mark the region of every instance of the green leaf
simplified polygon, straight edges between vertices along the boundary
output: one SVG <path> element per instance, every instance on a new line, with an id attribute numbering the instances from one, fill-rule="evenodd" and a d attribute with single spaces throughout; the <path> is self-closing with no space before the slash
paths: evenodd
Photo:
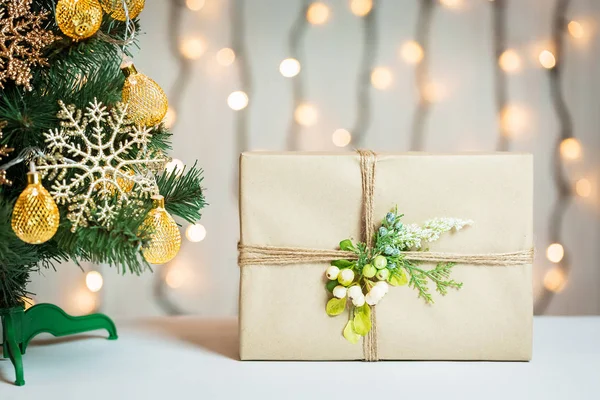
<path id="1" fill-rule="evenodd" d="M 341 259 L 343 260 L 335 260 L 331 262 L 331 265 L 335 266 L 341 269 L 348 268 L 350 268 L 356 263 L 351 261 Z"/>
<path id="2" fill-rule="evenodd" d="M 388 283 L 393 286 L 402 286 L 407 284 L 408 283 L 408 279 L 405 272 L 403 270 L 400 270 L 392 272 L 388 278 Z"/>
<path id="3" fill-rule="evenodd" d="M 340 242 L 340 249 L 346 251 L 352 251 L 352 252 L 356 251 L 356 249 L 352 243 L 353 242 L 349 239 L 347 239 Z"/>
<path id="4" fill-rule="evenodd" d="M 370 316 L 371 313 L 370 306 L 365 303 L 363 306 L 355 308 L 353 323 L 354 330 L 357 334 L 361 336 L 365 336 L 370 331 L 372 326 Z"/>
<path id="5" fill-rule="evenodd" d="M 343 331 L 343 335 L 350 343 L 355 344 L 360 340 L 361 336 L 355 332 L 353 320 L 349 320 L 345 327 Z"/>
<path id="6" fill-rule="evenodd" d="M 326 287 L 329 292 L 333 292 L 333 289 L 339 284 L 337 280 L 331 280 L 327 282 Z"/>
<path id="7" fill-rule="evenodd" d="M 326 313 L 330 316 L 336 316 L 340 314 L 345 310 L 346 302 L 346 298 L 339 299 L 334 297 L 335 298 L 330 299 L 327 304 L 326 307 Z"/>

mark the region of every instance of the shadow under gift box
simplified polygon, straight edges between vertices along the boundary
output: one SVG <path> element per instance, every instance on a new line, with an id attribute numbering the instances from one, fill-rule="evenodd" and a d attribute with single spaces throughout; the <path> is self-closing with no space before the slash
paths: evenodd
<path id="1" fill-rule="evenodd" d="M 451 217 L 474 220 L 474 224 L 458 232 L 443 234 L 440 240 L 428 246 L 431 251 L 466 254 L 503 253 L 532 249 L 533 164 L 531 155 L 510 153 L 468 154 L 386 153 L 378 155 L 375 180 L 374 217 L 378 226 L 388 211 L 397 205 L 405 223 L 419 223 L 435 217 Z M 376 306 L 379 358 L 383 360 L 530 360 L 532 347 L 532 264 L 516 266 L 457 265 L 452 269 L 452 278 L 464 284 L 461 290 L 450 289 L 446 296 L 439 295 L 430 281 L 435 304 L 427 305 L 409 286 L 391 287 L 384 299 Z M 354 153 L 251 153 L 242 153 L 240 161 L 240 200 L 241 244 L 250 245 L 337 249 L 342 239 L 360 240 L 362 199 L 361 173 L 358 154 Z M 363 345 L 350 343 L 341 335 L 349 314 L 331 317 L 326 314 L 325 306 L 330 296 L 326 289 L 324 273 L 329 263 L 281 265 L 249 265 L 241 268 L 240 299 L 240 355 L 242 360 L 363 360 Z"/>

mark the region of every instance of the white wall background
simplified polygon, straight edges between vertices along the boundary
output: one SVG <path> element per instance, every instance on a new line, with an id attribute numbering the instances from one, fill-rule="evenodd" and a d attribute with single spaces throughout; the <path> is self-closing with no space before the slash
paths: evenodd
<path id="1" fill-rule="evenodd" d="M 205 170 L 206 195 L 210 204 L 202 220 L 209 234 L 202 243 L 185 242 L 179 256 L 170 266 L 185 274 L 185 285 L 166 294 L 185 311 L 202 315 L 233 315 L 237 313 L 238 273 L 236 247 L 238 236 L 237 200 L 233 191 L 238 155 L 235 150 L 234 125 L 235 112 L 226 105 L 227 94 L 239 88 L 237 65 L 220 67 L 214 57 L 219 48 L 230 46 L 229 4 L 224 0 L 208 0 L 200 12 L 187 11 L 181 29 L 185 35 L 204 37 L 208 45 L 207 53 L 195 63 L 175 128 L 173 156 L 191 165 L 197 158 Z M 565 289 L 555 297 L 548 311 L 552 314 L 600 314 L 600 201 L 598 187 L 600 172 L 600 116 L 599 33 L 595 29 L 600 19 L 600 1 L 572 0 L 569 17 L 584 21 L 591 32 L 586 40 L 576 41 L 568 37 L 563 85 L 574 120 L 575 134 L 583 144 L 584 158 L 568 168 L 571 178 L 589 177 L 595 187 L 591 197 L 574 199 L 567 212 L 563 229 L 564 244 L 571 251 L 573 271 Z M 426 130 L 425 148 L 429 151 L 494 150 L 497 131 L 494 99 L 491 10 L 488 0 L 465 0 L 462 10 L 435 9 L 431 40 L 431 78 L 447 87 L 447 97 L 433 106 Z M 529 117 L 526 129 L 512 141 L 512 150 L 533 152 L 535 156 L 535 225 L 537 254 L 534 278 L 534 293 L 540 293 L 543 276 L 552 264 L 545 258 L 548 218 L 556 194 L 550 174 L 552 148 L 559 128 L 551 105 L 547 72 L 538 65 L 536 49 L 549 39 L 554 0 L 509 0 L 508 21 L 509 46 L 517 50 L 523 58 L 523 71 L 509 78 L 509 100 L 527 108 Z M 326 0 L 332 9 L 331 20 L 323 26 L 309 26 L 304 42 L 307 99 L 319 108 L 320 122 L 302 132 L 302 148 L 309 150 L 336 150 L 330 135 L 337 128 L 351 128 L 354 122 L 357 70 L 362 48 L 361 21 L 349 11 L 347 0 Z M 279 62 L 287 56 L 287 32 L 299 12 L 300 0 L 246 0 L 246 44 L 248 48 L 254 88 L 250 101 L 250 149 L 283 150 L 292 112 L 291 81 L 278 73 Z M 413 38 L 418 0 L 381 0 L 378 16 L 378 43 L 376 64 L 391 68 L 395 79 L 389 91 L 371 90 L 374 114 L 365 145 L 375 150 L 404 151 L 408 149 L 410 125 L 416 99 L 412 68 L 397 57 L 401 42 Z M 168 92 L 177 74 L 177 64 L 170 52 L 167 19 L 171 0 L 150 0 L 141 16 L 142 29 L 141 50 L 135 59 L 138 69 L 155 79 Z M 106 283 L 98 299 L 104 311 L 116 317 L 162 314 L 153 295 L 154 275 L 118 277 L 116 270 L 102 269 Z M 35 279 L 31 286 L 38 302 L 54 302 L 77 314 L 82 312 L 81 302 L 87 298 L 83 273 L 71 264 L 66 264 Z"/>

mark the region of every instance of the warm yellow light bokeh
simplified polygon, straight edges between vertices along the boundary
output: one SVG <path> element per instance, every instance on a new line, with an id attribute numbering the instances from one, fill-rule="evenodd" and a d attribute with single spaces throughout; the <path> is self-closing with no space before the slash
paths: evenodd
<path id="1" fill-rule="evenodd" d="M 373 0 L 350 0 L 350 8 L 353 14 L 360 17 L 366 16 L 371 10 L 373 6 Z"/>
<path id="2" fill-rule="evenodd" d="M 185 234 L 187 239 L 191 242 L 199 242 L 205 239 L 207 231 L 203 225 L 199 223 L 195 223 L 197 224 L 192 224 L 187 227 Z"/>
<path id="3" fill-rule="evenodd" d="M 295 121 L 299 124 L 306 127 L 313 126 L 318 120 L 318 111 L 314 105 L 306 103 L 303 103 L 298 106 L 295 111 L 294 114 Z"/>
<path id="4" fill-rule="evenodd" d="M 589 197 L 591 195 L 592 191 L 592 186 L 591 182 L 587 179 L 586 178 L 582 178 L 577 181 L 575 186 L 575 190 L 578 196 L 585 198 Z"/>
<path id="5" fill-rule="evenodd" d="M 513 73 L 517 72 L 521 70 L 521 59 L 519 55 L 515 50 L 511 49 L 507 49 L 500 56 L 498 61 L 500 66 L 504 71 L 509 73 Z"/>
<path id="6" fill-rule="evenodd" d="M 563 159 L 568 160 L 578 160 L 581 156 L 582 150 L 580 142 L 575 138 L 571 137 L 563 140 L 560 144 L 560 154 Z"/>
<path id="7" fill-rule="evenodd" d="M 173 127 L 175 123 L 177 118 L 177 114 L 175 110 L 173 108 L 169 107 L 165 116 L 163 120 L 164 123 L 167 128 L 171 128 Z"/>
<path id="8" fill-rule="evenodd" d="M 459 9 L 463 7 L 464 5 L 464 1 L 462 0 L 438 0 L 441 5 L 451 9 Z"/>
<path id="9" fill-rule="evenodd" d="M 546 251 L 546 255 L 549 261 L 556 263 L 560 262 L 563 259 L 564 255 L 564 250 L 563 246 L 559 243 L 551 243 L 553 244 L 549 245 Z"/>
<path id="10" fill-rule="evenodd" d="M 96 292 L 100 291 L 103 286 L 103 278 L 101 274 L 97 271 L 91 271 L 86 274 L 86 280 L 85 278 L 87 288 L 92 292 Z"/>
<path id="11" fill-rule="evenodd" d="M 383 90 L 388 89 L 391 85 L 393 81 L 393 77 L 392 73 L 390 69 L 386 67 L 375 67 L 371 73 L 371 83 L 375 89 Z"/>
<path id="12" fill-rule="evenodd" d="M 217 52 L 216 57 L 217 63 L 222 66 L 228 66 L 232 64 L 235 60 L 235 52 L 230 48 L 222 48 Z"/>
<path id="13" fill-rule="evenodd" d="M 569 22 L 568 26 L 568 30 L 572 37 L 578 39 L 582 38 L 584 36 L 585 32 L 583 26 L 577 21 L 573 21 L 575 20 Z"/>
<path id="14" fill-rule="evenodd" d="M 172 173 L 176 173 L 174 174 L 179 175 L 183 172 L 184 164 L 181 160 L 174 158 L 171 161 L 166 164 L 165 169 L 167 173 L 171 174 Z"/>
<path id="15" fill-rule="evenodd" d="M 547 272 L 544 278 L 544 287 L 548 290 L 557 293 L 563 290 L 566 284 L 567 280 L 566 274 L 561 268 L 557 266 L 558 267 L 554 267 Z"/>
<path id="16" fill-rule="evenodd" d="M 201 10 L 204 6 L 205 4 L 205 0 L 186 0 L 186 4 L 187 8 L 193 11 L 197 11 Z"/>
<path id="17" fill-rule="evenodd" d="M 515 136 L 523 132 L 527 127 L 529 123 L 529 117 L 527 111 L 522 107 L 514 104 L 505 106 L 500 115 L 500 122 L 504 131 L 510 136 Z"/>
<path id="18" fill-rule="evenodd" d="M 430 82 L 425 84 L 423 88 L 423 99 L 429 103 L 441 102 L 439 101 L 443 100 L 447 95 L 447 91 L 445 87 L 441 84 L 434 82 Z"/>
<path id="19" fill-rule="evenodd" d="M 165 281 L 168 286 L 173 289 L 180 288 L 185 283 L 186 279 L 186 275 L 184 271 L 180 268 L 171 266 L 169 269 L 165 277 Z"/>
<path id="20" fill-rule="evenodd" d="M 207 47 L 206 43 L 204 39 L 200 37 L 189 37 L 183 39 L 180 43 L 179 49 L 181 53 L 184 57 L 192 60 L 196 60 L 200 58 L 205 52 Z"/>
<path id="21" fill-rule="evenodd" d="M 314 2 L 310 4 L 307 10 L 306 17 L 308 22 L 314 25 L 321 25 L 327 22 L 329 18 L 330 14 L 330 10 L 328 6 L 321 2 Z"/>
<path id="22" fill-rule="evenodd" d="M 301 66 L 298 60 L 293 58 L 286 58 L 280 63 L 279 70 L 282 75 L 289 78 L 298 75 L 301 69 Z"/>
<path id="23" fill-rule="evenodd" d="M 400 55 L 403 60 L 409 64 L 418 64 L 423 59 L 424 53 L 422 48 L 420 44 L 413 40 L 411 40 L 404 43 L 401 47 L 400 51 Z"/>
<path id="24" fill-rule="evenodd" d="M 248 105 L 249 99 L 246 93 L 242 91 L 236 91 L 231 93 L 228 97 L 227 102 L 229 107 L 233 110 L 238 111 L 244 109 Z"/>
<path id="25" fill-rule="evenodd" d="M 348 130 L 344 129 L 338 129 L 333 132 L 332 136 L 332 140 L 335 146 L 340 147 L 344 147 L 348 145 L 351 141 L 352 137 L 351 133 Z"/>
<path id="26" fill-rule="evenodd" d="M 36 303 L 34 299 L 27 297 L 21 297 L 21 301 L 22 301 L 24 305 L 24 309 L 27 310 L 34 306 Z"/>
<path id="27" fill-rule="evenodd" d="M 97 303 L 97 299 L 96 295 L 88 290 L 82 289 L 75 294 L 73 299 L 74 303 L 74 309 L 80 314 L 87 314 L 91 313 L 96 309 Z"/>
<path id="28" fill-rule="evenodd" d="M 556 60 L 554 55 L 551 51 L 547 50 L 543 50 L 539 55 L 539 61 L 542 66 L 547 69 L 549 69 L 553 68 L 556 64 Z"/>

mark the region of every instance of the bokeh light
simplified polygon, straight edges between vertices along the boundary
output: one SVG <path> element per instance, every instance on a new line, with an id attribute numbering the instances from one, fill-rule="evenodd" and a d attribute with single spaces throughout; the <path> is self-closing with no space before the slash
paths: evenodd
<path id="1" fill-rule="evenodd" d="M 24 306 L 24 309 L 27 310 L 34 306 L 36 303 L 34 299 L 27 297 L 24 296 L 20 298 Z"/>
<path id="2" fill-rule="evenodd" d="M 403 60 L 409 64 L 417 64 L 423 60 L 424 54 L 423 50 L 420 44 L 413 40 L 411 40 L 404 43 L 401 47 L 400 51 L 400 55 Z"/>
<path id="3" fill-rule="evenodd" d="M 328 20 L 330 15 L 330 11 L 329 7 L 325 4 L 321 2 L 314 2 L 310 4 L 307 10 L 306 17 L 308 22 L 314 25 L 320 25 L 325 24 Z"/>
<path id="4" fill-rule="evenodd" d="M 507 135 L 511 136 L 515 136 L 521 133 L 528 127 L 529 123 L 529 116 L 527 111 L 521 106 L 514 104 L 509 104 L 502 109 L 500 116 L 500 121 L 503 128 Z"/>
<path id="5" fill-rule="evenodd" d="M 279 70 L 281 74 L 285 77 L 292 77 L 296 76 L 300 72 L 301 66 L 298 60 L 293 58 L 287 58 L 280 62 Z"/>
<path id="6" fill-rule="evenodd" d="M 556 60 L 554 55 L 551 51 L 547 50 L 542 50 L 544 51 L 541 51 L 538 58 L 540 63 L 544 68 L 549 69 L 553 68 L 556 64 Z"/>
<path id="7" fill-rule="evenodd" d="M 560 262 L 563 259 L 564 255 L 564 250 L 563 246 L 559 243 L 551 243 L 553 244 L 549 245 L 546 251 L 546 255 L 549 261 L 556 263 Z"/>
<path id="8" fill-rule="evenodd" d="M 340 147 L 344 147 L 348 145 L 351 141 L 352 137 L 351 133 L 348 130 L 344 129 L 338 129 L 333 132 L 332 136 L 332 140 L 335 146 Z"/>
<path id="9" fill-rule="evenodd" d="M 388 89 L 391 85 L 393 81 L 393 77 L 392 73 L 390 69 L 386 67 L 374 67 L 371 73 L 371 83 L 373 87 L 380 90 L 384 90 Z"/>
<path id="10" fill-rule="evenodd" d="M 206 43 L 204 39 L 200 37 L 188 37 L 181 40 L 179 49 L 181 53 L 184 57 L 192 60 L 196 60 L 200 58 L 205 52 L 207 47 Z"/>
<path id="11" fill-rule="evenodd" d="M 205 228 L 202 224 L 198 223 L 194 224 L 192 224 L 187 227 L 185 234 L 187 239 L 191 242 L 199 242 L 205 239 L 207 232 Z"/>
<path id="12" fill-rule="evenodd" d="M 571 137 L 563 140 L 560 144 L 560 154 L 563 159 L 568 160 L 575 160 L 580 159 L 582 151 L 580 142 L 575 138 Z"/>
<path id="13" fill-rule="evenodd" d="M 181 160 L 174 158 L 166 164 L 165 169 L 167 173 L 172 174 L 170 173 L 175 173 L 176 175 L 180 175 L 183 171 L 184 167 L 184 163 Z"/>
<path id="14" fill-rule="evenodd" d="M 78 314 L 87 314 L 91 313 L 96 309 L 97 305 L 97 299 L 96 294 L 88 290 L 82 289 L 75 294 L 73 298 L 74 308 Z"/>
<path id="15" fill-rule="evenodd" d="M 439 83 L 433 82 L 429 82 L 423 86 L 423 99 L 429 103 L 433 103 L 442 101 L 447 95 L 447 91 L 446 87 Z"/>
<path id="16" fill-rule="evenodd" d="M 357 16 L 361 17 L 365 16 L 372 10 L 373 4 L 373 0 L 350 0 L 350 8 L 352 13 Z"/>
<path id="17" fill-rule="evenodd" d="M 314 105 L 307 103 L 303 103 L 298 106 L 295 110 L 294 115 L 295 121 L 299 124 L 306 127 L 313 126 L 318 120 L 318 111 Z"/>
<path id="18" fill-rule="evenodd" d="M 575 190 L 578 196 L 585 198 L 590 197 L 590 196 L 592 192 L 592 186 L 591 182 L 587 179 L 586 178 L 582 178 L 577 181 L 575 186 Z"/>
<path id="19" fill-rule="evenodd" d="M 570 21 L 567 27 L 569 32 L 573 38 L 579 39 L 583 37 L 585 33 L 584 29 L 582 25 L 582 24 L 577 21 L 573 20 L 574 21 Z"/>
<path id="20" fill-rule="evenodd" d="M 521 70 L 521 59 L 519 55 L 514 49 L 508 49 L 503 52 L 499 58 L 499 64 L 502 69 L 506 72 L 510 73 L 514 73 Z"/>
<path id="21" fill-rule="evenodd" d="M 97 271 L 91 271 L 86 274 L 86 276 L 85 280 L 87 288 L 92 292 L 96 292 L 100 291 L 103 286 L 103 278 L 101 274 Z"/>
<path id="22" fill-rule="evenodd" d="M 228 66 L 232 64 L 235 60 L 235 52 L 230 48 L 222 48 L 217 52 L 216 57 L 217 63 L 222 66 Z"/>
<path id="23" fill-rule="evenodd" d="M 249 99 L 246 93 L 242 91 L 236 91 L 231 93 L 228 97 L 227 102 L 228 106 L 233 110 L 238 111 L 244 109 L 248 105 Z"/>
<path id="24" fill-rule="evenodd" d="M 462 0 L 439 0 L 439 3 L 443 6 L 452 9 L 461 9 L 464 5 L 464 1 Z"/>
<path id="25" fill-rule="evenodd" d="M 177 114 L 175 110 L 171 107 L 168 107 L 168 108 L 163 121 L 165 125 L 168 129 L 173 127 L 175 123 L 177 118 Z"/>
<path id="26" fill-rule="evenodd" d="M 197 11 L 201 10 L 204 6 L 205 4 L 205 0 L 186 0 L 186 4 L 187 8 L 193 11 Z"/>
<path id="27" fill-rule="evenodd" d="M 186 280 L 186 274 L 184 270 L 175 266 L 171 266 L 168 270 L 165 277 L 165 282 L 170 288 L 175 289 L 179 288 L 183 286 Z"/>
<path id="28" fill-rule="evenodd" d="M 557 266 L 549 270 L 546 274 L 543 282 L 546 289 L 552 292 L 557 293 L 563 290 L 567 282 L 567 278 L 565 273 L 561 267 Z"/>

